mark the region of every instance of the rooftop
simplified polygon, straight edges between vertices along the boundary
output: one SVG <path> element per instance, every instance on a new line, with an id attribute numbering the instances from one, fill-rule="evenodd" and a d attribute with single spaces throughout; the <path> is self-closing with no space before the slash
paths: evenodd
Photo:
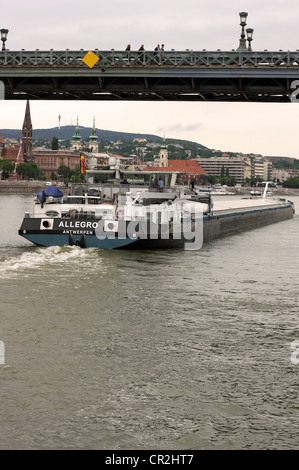
<path id="1" fill-rule="evenodd" d="M 155 171 L 173 171 L 181 173 L 188 173 L 194 175 L 207 175 L 207 173 L 199 164 L 196 160 L 168 160 L 168 166 L 166 167 L 157 167 L 145 168 L 144 171 L 150 171 L 148 170 Z"/>

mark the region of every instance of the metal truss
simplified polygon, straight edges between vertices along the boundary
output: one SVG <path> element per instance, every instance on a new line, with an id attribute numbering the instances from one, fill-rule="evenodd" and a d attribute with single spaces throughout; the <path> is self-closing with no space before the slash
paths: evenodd
<path id="1" fill-rule="evenodd" d="M 225 101 L 290 102 L 290 95 L 293 90 L 291 86 L 293 80 L 299 79 L 299 51 L 266 51 L 260 52 L 238 51 L 167 51 L 158 53 L 154 51 L 100 51 L 96 49 L 92 51 L 99 59 L 93 67 L 89 68 L 82 60 L 89 51 L 51 51 L 0 51 L 0 77 L 5 87 L 5 99 L 74 100 L 120 100 Z"/>

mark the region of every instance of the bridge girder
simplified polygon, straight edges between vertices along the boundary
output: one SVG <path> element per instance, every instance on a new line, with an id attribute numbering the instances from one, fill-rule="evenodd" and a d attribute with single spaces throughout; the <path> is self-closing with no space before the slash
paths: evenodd
<path id="1" fill-rule="evenodd" d="M 115 51 L 103 52 L 96 51 L 100 59 L 94 67 L 90 68 L 82 61 L 87 51 L 70 51 L 56 52 L 52 51 L 14 52 L 0 52 L 0 77 L 5 87 L 5 99 L 58 100 L 91 100 L 182 101 L 238 101 L 261 102 L 290 102 L 290 96 L 293 90 L 291 86 L 293 81 L 299 78 L 299 53 L 281 52 L 203 52 L 199 53 L 191 51 L 180 52 L 174 51 L 164 53 L 163 57 L 151 52 L 142 53 L 136 52 L 127 54 Z"/>

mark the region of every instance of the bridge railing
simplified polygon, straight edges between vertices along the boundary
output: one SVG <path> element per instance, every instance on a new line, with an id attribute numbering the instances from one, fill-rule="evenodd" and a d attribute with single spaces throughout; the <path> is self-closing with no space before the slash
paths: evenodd
<path id="1" fill-rule="evenodd" d="M 173 50 L 169 51 L 118 51 L 114 50 L 106 51 L 101 51 L 95 48 L 93 51 L 99 58 L 98 62 L 94 65 L 94 68 L 125 67 L 227 67 L 231 68 L 242 67 L 255 67 L 259 68 L 272 67 L 299 67 L 299 51 L 264 51 L 260 52 L 238 51 L 194 51 L 192 50 L 180 51 Z M 27 51 L 23 50 L 19 51 L 0 51 L 0 67 L 88 67 L 82 60 L 88 51 L 84 50 L 74 51 L 69 50 L 61 51 L 56 51 L 52 50 L 46 51 Z"/>

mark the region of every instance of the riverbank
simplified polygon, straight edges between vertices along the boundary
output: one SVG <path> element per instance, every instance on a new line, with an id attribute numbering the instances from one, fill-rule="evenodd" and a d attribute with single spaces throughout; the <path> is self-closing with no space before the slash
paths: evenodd
<path id="1" fill-rule="evenodd" d="M 4 180 L 0 180 L 0 194 L 14 194 L 16 195 L 21 194 L 34 194 L 44 189 L 46 185 L 44 181 L 20 181 Z M 274 190 L 274 192 L 272 188 L 273 196 L 299 196 L 299 189 L 287 188 L 281 188 Z M 250 191 L 254 188 L 246 187 L 240 188 L 229 188 L 229 192 L 233 192 L 237 195 L 245 195 L 250 194 Z M 63 185 L 62 190 L 65 194 L 68 193 L 68 189 Z M 58 183 L 59 188 L 61 183 Z"/>
<path id="2" fill-rule="evenodd" d="M 45 189 L 46 185 L 44 181 L 14 181 L 7 180 L 3 181 L 0 181 L 0 194 L 16 194 L 14 195 L 23 194 L 34 194 L 44 189 Z M 63 191 L 66 192 L 67 188 L 63 187 Z"/>

